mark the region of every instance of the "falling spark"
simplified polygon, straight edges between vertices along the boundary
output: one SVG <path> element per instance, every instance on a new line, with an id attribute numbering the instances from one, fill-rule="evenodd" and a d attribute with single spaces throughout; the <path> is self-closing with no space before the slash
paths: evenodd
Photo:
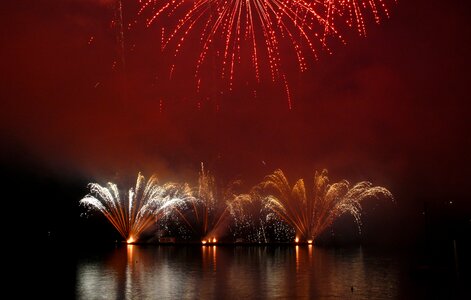
<path id="1" fill-rule="evenodd" d="M 113 23 L 115 25 L 117 25 L 116 37 L 116 41 L 119 47 L 118 52 L 119 58 L 121 62 L 121 67 L 124 74 L 126 71 L 126 67 L 125 44 L 125 40 L 123 18 L 123 9 L 122 0 L 117 0 L 115 6 L 116 4 L 115 13 L 115 19 Z"/>
<path id="2" fill-rule="evenodd" d="M 257 243 L 267 243 L 269 239 L 269 225 L 274 219 L 273 212 L 267 207 L 267 198 L 262 197 L 260 192 L 256 187 L 252 189 L 250 193 L 238 195 L 230 204 L 230 211 L 233 218 L 234 227 L 233 234 L 235 238 L 246 242 Z"/>

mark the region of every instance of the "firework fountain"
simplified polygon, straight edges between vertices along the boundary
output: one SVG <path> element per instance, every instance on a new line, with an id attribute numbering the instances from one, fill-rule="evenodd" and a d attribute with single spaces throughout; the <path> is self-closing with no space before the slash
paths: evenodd
<path id="1" fill-rule="evenodd" d="M 278 169 L 266 176 L 262 182 L 251 188 L 248 193 L 235 193 L 240 186 L 240 181 L 233 181 L 224 188 L 220 188 L 216 183 L 214 176 L 204 169 L 202 163 L 197 185 L 192 189 L 188 184 L 167 183 L 160 186 L 154 174 L 146 183 L 144 177 L 139 173 L 135 187 L 130 189 L 122 198 L 115 183 L 110 182 L 106 187 L 95 183 L 89 184 L 90 193 L 81 200 L 81 204 L 93 210 L 100 211 L 129 243 L 137 241 L 143 232 L 154 224 L 170 234 L 173 228 L 177 228 L 177 234 L 193 241 L 200 241 L 204 244 L 214 244 L 231 233 L 236 242 L 253 243 L 264 243 L 293 241 L 307 243 L 313 243 L 316 238 L 328 228 L 343 214 L 353 215 L 359 230 L 361 229 L 361 201 L 368 199 L 395 199 L 385 187 L 373 186 L 370 182 L 364 181 L 351 185 L 346 179 L 330 184 L 326 170 L 315 172 L 311 193 L 307 193 L 304 180 L 300 178 L 292 187 L 282 171 Z"/>
<path id="2" fill-rule="evenodd" d="M 139 173 L 137 178 L 135 187 L 130 188 L 126 194 L 121 195 L 116 184 L 110 182 L 105 186 L 95 183 L 89 183 L 90 193 L 80 200 L 80 203 L 90 209 L 98 211 L 102 213 L 129 244 L 138 241 L 142 233 L 152 225 L 156 221 L 170 213 L 173 207 L 184 203 L 184 193 L 181 193 L 181 189 L 180 185 L 173 183 L 167 183 L 159 186 L 157 175 L 152 175 L 146 183 L 144 176 Z"/>
<path id="3" fill-rule="evenodd" d="M 351 187 L 349 182 L 345 180 L 336 183 L 330 184 L 327 175 L 327 169 L 320 172 L 315 171 L 312 194 L 307 195 L 304 180 L 300 179 L 291 187 L 287 179 L 282 171 L 278 169 L 274 173 L 267 176 L 261 185 L 267 196 L 267 206 L 279 216 L 283 220 L 294 228 L 296 232 L 296 242 L 300 241 L 304 242 L 311 243 L 339 217 L 347 213 L 352 215 L 355 219 L 360 231 L 361 219 L 361 207 L 360 202 L 368 198 L 386 198 L 393 199 L 392 195 L 387 189 L 378 186 L 374 186 L 369 182 L 365 181 L 357 183 Z"/>
<path id="4" fill-rule="evenodd" d="M 221 236 L 227 231 L 227 227 L 230 220 L 230 212 L 229 208 L 230 204 L 237 196 L 234 192 L 238 182 L 236 181 L 230 183 L 227 187 L 223 188 L 218 187 L 216 182 L 214 176 L 204 169 L 204 165 L 202 162 L 198 180 L 198 184 L 195 188 L 191 190 L 191 196 L 187 197 L 186 205 L 182 208 L 176 208 L 175 211 L 184 224 L 189 227 L 195 236 L 201 239 L 203 244 L 210 243 L 216 243 Z"/>

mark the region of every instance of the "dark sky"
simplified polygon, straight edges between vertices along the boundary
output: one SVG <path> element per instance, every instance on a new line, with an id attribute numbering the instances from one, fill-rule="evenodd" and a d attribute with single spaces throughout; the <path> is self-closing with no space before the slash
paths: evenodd
<path id="1" fill-rule="evenodd" d="M 368 180 L 388 188 L 395 194 L 403 213 L 412 217 L 420 212 L 426 202 L 455 201 L 454 218 L 469 219 L 471 207 L 468 186 L 471 147 L 469 122 L 470 14 L 469 1 L 401 0 L 390 6 L 391 18 L 378 25 L 368 20 L 368 37 L 347 34 L 347 45 L 332 44 L 333 55 L 320 53 L 319 61 L 309 60 L 309 71 L 301 74 L 288 66 L 287 70 L 294 109 L 288 110 L 282 85 L 265 81 L 257 86 L 257 99 L 251 97 L 254 83 L 244 74 L 236 78 L 234 92 L 221 91 L 217 84 L 206 86 L 206 96 L 196 96 L 190 76 L 184 74 L 191 66 L 192 58 L 186 54 L 176 61 L 180 76 L 171 81 L 167 80 L 169 55 L 159 51 L 160 28 L 145 29 L 139 23 L 125 33 L 125 70 L 120 64 L 120 50 L 112 24 L 114 11 L 109 1 L 75 0 L 36 0 L 32 1 L 12 1 L 2 4 L 0 34 L 1 74 L 0 132 L 2 140 L 0 163 L 16 177 L 8 183 L 34 179 L 38 199 L 54 192 L 56 201 L 77 202 L 88 181 L 104 182 L 125 177 L 134 178 L 138 171 L 158 173 L 161 178 L 171 180 L 194 180 L 201 160 L 220 177 L 226 179 L 241 178 L 254 184 L 276 168 L 282 168 L 293 181 L 301 177 L 310 179 L 316 169 L 327 168 L 332 180 L 347 179 L 353 181 Z M 137 19 L 135 1 L 123 1 L 125 24 Z M 66 193 L 69 186 L 79 189 L 69 196 L 58 196 L 59 191 Z M 191 44 L 185 53 L 192 53 Z"/>

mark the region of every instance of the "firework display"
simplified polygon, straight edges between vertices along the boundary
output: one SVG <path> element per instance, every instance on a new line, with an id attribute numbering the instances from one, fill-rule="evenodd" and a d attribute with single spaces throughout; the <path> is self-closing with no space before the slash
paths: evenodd
<path id="1" fill-rule="evenodd" d="M 292 188 L 281 169 L 276 170 L 245 194 L 235 192 L 239 182 L 235 181 L 223 188 L 217 185 L 214 177 L 201 166 L 197 185 L 193 189 L 187 184 L 168 183 L 160 186 L 154 174 L 146 183 L 144 177 L 139 173 L 135 188 L 130 188 L 125 197 L 121 197 L 116 184 L 110 182 L 106 187 L 95 183 L 89 184 L 90 193 L 79 202 L 92 210 L 100 211 L 129 244 L 138 241 L 141 234 L 152 225 L 157 225 L 165 231 L 173 225 L 181 228 L 180 232 L 185 232 L 185 228 L 191 231 L 189 238 L 204 244 L 214 244 L 231 235 L 234 242 L 255 243 L 264 243 L 290 241 L 311 243 L 337 219 L 344 214 L 351 214 L 355 219 L 359 230 L 361 223 L 361 203 L 363 199 L 374 198 L 394 199 L 392 195 L 385 187 L 374 186 L 369 182 L 364 181 L 352 185 L 346 180 L 330 184 L 327 175 L 327 170 L 315 173 L 312 189 L 312 193 L 307 193 L 303 178 L 299 179 Z"/>

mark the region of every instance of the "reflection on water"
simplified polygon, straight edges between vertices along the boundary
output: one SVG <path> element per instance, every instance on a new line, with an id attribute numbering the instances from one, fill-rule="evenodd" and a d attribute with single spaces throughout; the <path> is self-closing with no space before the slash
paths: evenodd
<path id="1" fill-rule="evenodd" d="M 175 299 L 188 298 L 192 299 L 251 298 L 324 298 L 391 299 L 398 298 L 399 266 L 392 257 L 365 256 L 361 247 L 350 249 L 324 249 L 309 245 L 278 247 L 256 247 L 240 246 L 236 247 L 218 246 L 147 246 L 129 245 L 122 246 L 97 256 L 82 258 L 78 261 L 77 270 L 76 296 L 80 299 L 94 299 L 98 298 L 117 299 L 159 299 L 166 298 Z"/>

